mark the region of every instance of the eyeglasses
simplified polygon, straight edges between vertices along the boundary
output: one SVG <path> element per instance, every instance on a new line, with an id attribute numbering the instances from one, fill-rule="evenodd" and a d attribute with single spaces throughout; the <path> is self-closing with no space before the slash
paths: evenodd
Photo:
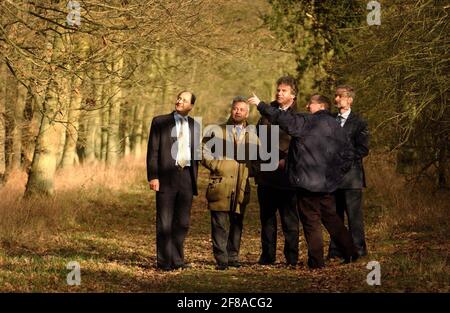
<path id="1" fill-rule="evenodd" d="M 184 99 L 180 97 L 179 96 L 176 100 L 176 102 L 187 103 L 190 101 L 185 99 Z"/>
<path id="2" fill-rule="evenodd" d="M 350 95 L 346 93 L 344 94 L 335 94 L 335 97 L 345 98 L 343 97 L 349 98 L 350 96 Z"/>

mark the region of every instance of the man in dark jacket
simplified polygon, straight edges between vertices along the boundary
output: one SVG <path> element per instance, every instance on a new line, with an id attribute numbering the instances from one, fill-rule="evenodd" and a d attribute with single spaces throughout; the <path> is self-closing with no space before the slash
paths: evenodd
<path id="1" fill-rule="evenodd" d="M 331 115 L 329 111 L 330 103 L 327 98 L 319 95 L 313 95 L 306 108 L 313 114 L 307 114 L 287 112 L 274 108 L 262 102 L 255 96 L 249 99 L 250 104 L 256 104 L 260 113 L 268 118 L 271 123 L 277 124 L 292 137 L 289 148 L 287 168 L 290 184 L 296 188 L 298 207 L 308 247 L 308 267 L 313 268 L 320 268 L 325 266 L 323 255 L 323 243 L 321 221 L 336 243 L 346 262 L 357 259 L 358 255 L 350 234 L 341 219 L 337 216 L 334 197 L 331 193 L 336 190 L 346 172 L 350 168 L 353 156 L 353 151 L 341 127 Z"/>
<path id="2" fill-rule="evenodd" d="M 257 191 L 260 209 L 262 252 L 258 263 L 264 265 L 274 264 L 276 259 L 277 227 L 277 219 L 276 212 L 279 211 L 284 238 L 284 254 L 287 265 L 295 266 L 298 261 L 299 247 L 299 217 L 298 213 L 295 188 L 291 187 L 288 180 L 287 174 L 284 168 L 287 158 L 289 145 L 291 138 L 285 131 L 279 129 L 279 167 L 274 171 L 259 171 L 255 178 L 255 180 L 258 186 Z M 278 79 L 276 83 L 277 87 L 276 100 L 269 104 L 274 108 L 290 112 L 296 112 L 296 103 L 297 85 L 295 79 L 290 76 L 285 76 Z M 262 116 L 257 125 L 267 125 L 268 132 L 272 131 L 268 117 Z M 266 137 L 269 141 L 272 136 L 268 133 Z M 267 146 L 271 147 L 272 143 L 268 141 Z"/>
<path id="3" fill-rule="evenodd" d="M 345 176 L 338 189 L 335 193 L 337 214 L 343 220 L 346 213 L 350 230 L 355 245 L 358 249 L 359 256 L 363 256 L 367 255 L 367 251 L 365 237 L 362 204 L 362 188 L 366 186 L 363 164 L 363 158 L 367 156 L 369 151 L 369 132 L 367 122 L 362 119 L 359 115 L 355 114 L 351 108 L 355 95 L 352 86 L 343 86 L 337 87 L 335 94 L 335 104 L 339 111 L 335 116 L 346 134 L 353 147 L 355 154 L 354 160 L 350 170 Z M 328 256 L 329 258 L 342 257 L 333 240 L 331 241 Z"/>
<path id="4" fill-rule="evenodd" d="M 151 190 L 156 191 L 156 222 L 157 256 L 157 268 L 166 271 L 189 267 L 184 260 L 184 241 L 187 234 L 190 222 L 190 214 L 193 195 L 197 195 L 197 178 L 198 168 L 199 152 L 196 148 L 200 140 L 200 127 L 193 119 L 188 116 L 195 102 L 195 95 L 185 90 L 178 95 L 175 106 L 175 111 L 169 114 L 154 117 L 152 121 L 148 144 L 147 157 L 147 177 Z"/>

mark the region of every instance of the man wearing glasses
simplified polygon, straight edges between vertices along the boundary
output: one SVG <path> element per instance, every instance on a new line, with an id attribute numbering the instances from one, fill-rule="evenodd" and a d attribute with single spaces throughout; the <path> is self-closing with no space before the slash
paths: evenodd
<path id="1" fill-rule="evenodd" d="M 292 137 L 289 145 L 288 158 L 288 176 L 290 184 L 295 188 L 299 213 L 308 247 L 308 266 L 313 269 L 325 267 L 323 256 L 323 241 L 321 223 L 325 226 L 331 237 L 335 240 L 346 263 L 354 261 L 358 258 L 356 248 L 353 244 L 351 235 L 345 227 L 343 221 L 336 215 L 335 199 L 332 194 L 337 188 L 350 167 L 353 160 L 353 151 L 342 129 L 329 112 L 330 102 L 327 97 L 316 94 L 310 97 L 307 108 L 311 114 L 297 113 L 280 110 L 264 103 L 255 95 L 249 99 L 249 103 L 255 105 L 262 116 L 266 116 L 272 124 L 278 125 Z"/>
<path id="2" fill-rule="evenodd" d="M 351 169 L 345 176 L 337 191 L 335 192 L 337 212 L 342 221 L 347 214 L 348 225 L 355 245 L 358 249 L 359 256 L 363 256 L 367 255 L 367 250 L 365 238 L 362 204 L 362 188 L 366 186 L 363 164 L 363 158 L 367 156 L 369 151 L 369 132 L 367 122 L 362 119 L 359 115 L 355 114 L 351 107 L 355 96 L 354 90 L 351 86 L 343 85 L 337 87 L 335 94 L 335 105 L 338 110 L 336 117 L 347 136 L 354 149 L 355 157 Z M 339 258 L 343 256 L 336 247 L 336 243 L 332 240 L 330 243 L 328 258 Z"/>
<path id="3" fill-rule="evenodd" d="M 157 268 L 164 271 L 168 271 L 176 269 L 184 269 L 190 267 L 184 260 L 184 243 L 190 223 L 190 213 L 193 195 L 197 195 L 197 186 L 198 158 L 194 157 L 195 138 L 200 135 L 195 130 L 200 130 L 200 126 L 188 115 L 194 105 L 196 98 L 192 92 L 184 91 L 178 94 L 174 110 L 171 114 L 157 116 L 153 118 L 149 137 L 147 155 L 147 177 L 150 189 L 156 191 L 156 222 L 157 256 Z"/>

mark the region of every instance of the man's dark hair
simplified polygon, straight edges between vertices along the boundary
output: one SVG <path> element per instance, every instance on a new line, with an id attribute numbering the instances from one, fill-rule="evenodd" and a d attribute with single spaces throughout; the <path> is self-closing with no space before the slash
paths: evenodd
<path id="1" fill-rule="evenodd" d="M 196 96 L 194 95 L 195 94 L 187 90 L 184 90 L 180 92 L 177 96 L 177 98 L 180 97 L 181 94 L 185 92 L 187 92 L 191 94 L 191 104 L 194 105 L 196 100 Z"/>
<path id="2" fill-rule="evenodd" d="M 277 87 L 278 86 L 282 84 L 287 85 L 291 87 L 292 93 L 295 97 L 295 98 L 297 97 L 298 89 L 297 82 L 295 78 L 291 76 L 287 75 L 289 76 L 284 76 L 279 78 L 276 83 Z"/>
<path id="3" fill-rule="evenodd" d="M 322 104 L 324 105 L 326 110 L 330 110 L 331 104 L 331 102 L 328 97 L 318 94 L 314 94 L 310 97 L 310 101 L 314 101 L 320 104 Z"/>

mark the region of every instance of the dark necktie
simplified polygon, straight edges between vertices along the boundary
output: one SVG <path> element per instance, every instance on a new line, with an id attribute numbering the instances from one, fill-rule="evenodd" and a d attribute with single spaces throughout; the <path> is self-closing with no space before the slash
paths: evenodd
<path id="1" fill-rule="evenodd" d="M 343 126 L 342 123 L 345 119 L 343 116 L 339 115 L 337 115 L 336 118 L 337 121 L 341 127 Z"/>

